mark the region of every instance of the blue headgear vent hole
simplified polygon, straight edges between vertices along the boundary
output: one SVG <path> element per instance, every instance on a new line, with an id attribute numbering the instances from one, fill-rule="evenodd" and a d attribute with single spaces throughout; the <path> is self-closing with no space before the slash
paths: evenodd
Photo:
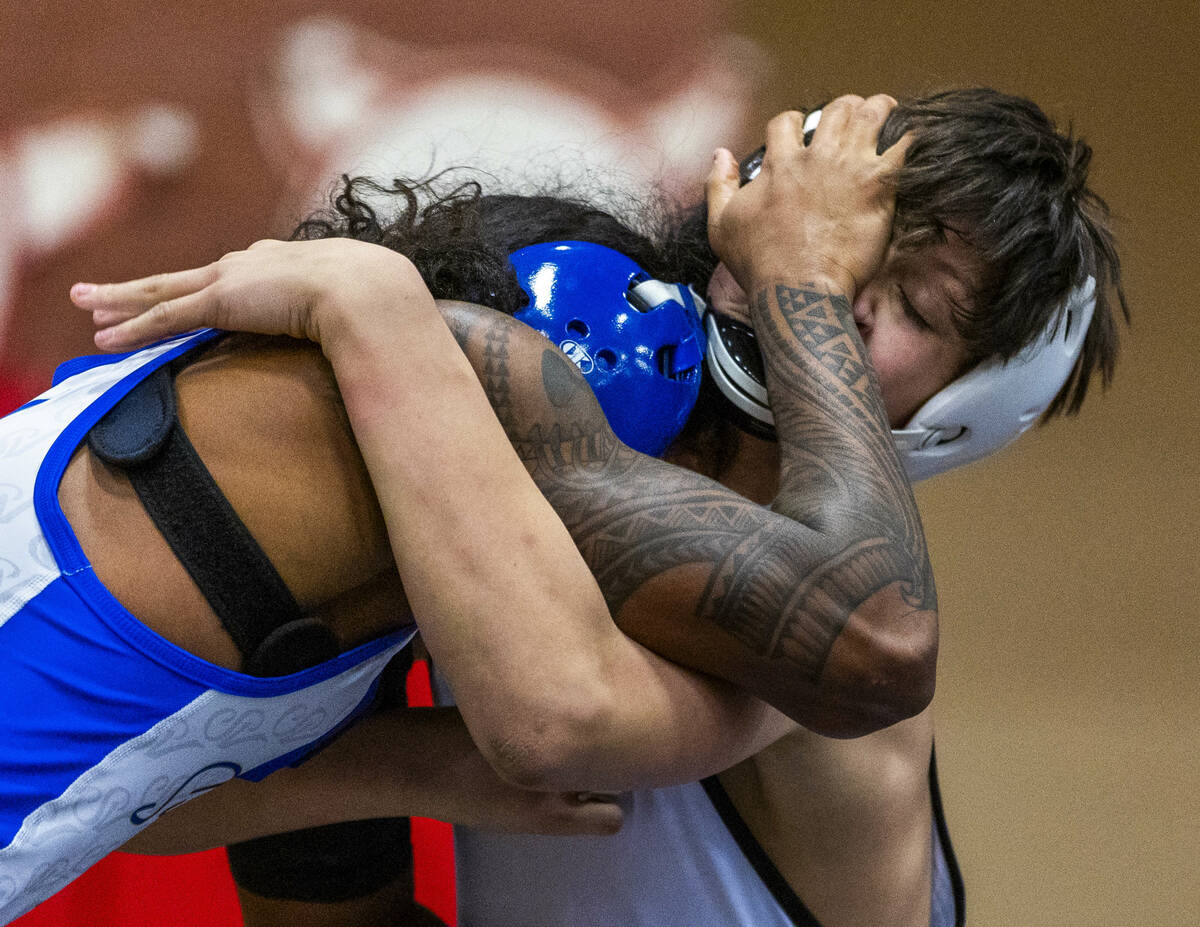
<path id="1" fill-rule="evenodd" d="M 697 371 L 697 365 L 691 365 L 677 369 L 676 360 L 678 352 L 676 345 L 665 345 L 656 352 L 655 361 L 658 372 L 669 380 L 682 382 L 691 380 Z"/>
<path id="2" fill-rule="evenodd" d="M 669 379 L 677 379 L 674 369 L 674 365 L 675 345 L 665 345 L 656 351 L 656 364 L 658 372 Z"/>
<path id="3" fill-rule="evenodd" d="M 574 319 L 567 324 L 567 330 L 578 337 L 586 338 L 590 331 L 588 325 L 580 319 Z"/>

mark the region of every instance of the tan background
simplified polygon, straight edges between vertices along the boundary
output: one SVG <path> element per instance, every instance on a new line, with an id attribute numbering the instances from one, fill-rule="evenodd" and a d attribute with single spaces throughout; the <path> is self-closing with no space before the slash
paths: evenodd
<path id="1" fill-rule="evenodd" d="M 764 111 L 831 92 L 907 92 L 944 84 L 984 83 L 1032 97 L 1094 145 L 1094 183 L 1116 213 L 1134 322 L 1114 389 L 1076 420 L 1037 433 L 1003 456 L 920 489 L 944 615 L 939 693 L 939 754 L 952 832 L 967 876 L 969 923 L 979 926 L 1200 925 L 1200 566 L 1200 386 L 1195 373 L 1200 337 L 1199 219 L 1200 83 L 1200 5 L 1091 2 L 975 4 L 925 0 L 879 4 L 760 1 L 741 5 L 736 21 L 780 60 L 792 60 L 767 91 Z"/>
<path id="2" fill-rule="evenodd" d="M 1196 681 L 1200 618 L 1196 523 L 1200 522 L 1200 391 L 1193 375 L 1200 333 L 1197 287 L 1200 121 L 1196 104 L 1200 26 L 1195 2 L 1138 7 L 1072 0 L 1052 6 L 1028 0 L 1003 6 L 915 0 L 886 4 L 756 0 L 722 12 L 715 1 L 690 5 L 681 0 L 629 24 L 588 3 L 508 5 L 525 23 L 487 27 L 501 41 L 536 38 L 651 95 L 670 83 L 676 63 L 658 67 L 660 49 L 724 24 L 758 42 L 777 64 L 762 92 L 758 121 L 785 106 L 848 91 L 907 93 L 949 84 L 985 83 L 1033 97 L 1095 145 L 1094 182 L 1117 214 L 1129 295 L 1136 315 L 1115 388 L 1079 418 L 1031 436 L 1018 449 L 920 490 L 937 570 L 944 616 L 939 709 L 939 750 L 950 822 L 967 877 L 970 923 L 979 927 L 1155 924 L 1176 927 L 1200 925 L 1200 689 Z M 283 20 L 329 4 L 222 1 L 176 7 L 144 0 L 6 5 L 0 12 L 0 48 L 6 80 L 0 95 L 0 128 L 51 117 L 84 105 L 112 109 L 150 96 L 184 104 L 201 116 L 208 134 L 202 160 L 184 182 L 160 188 L 76 247 L 24 267 L 17 296 L 23 316 L 0 365 L 44 370 L 52 360 L 87 349 L 87 334 L 61 300 L 67 286 L 79 278 L 110 279 L 204 259 L 280 229 L 274 190 L 284 179 L 266 163 L 245 121 L 245 87 L 272 29 Z M 435 44 L 468 39 L 482 31 L 467 1 L 442 7 L 356 0 L 337 8 L 396 37 Z"/>

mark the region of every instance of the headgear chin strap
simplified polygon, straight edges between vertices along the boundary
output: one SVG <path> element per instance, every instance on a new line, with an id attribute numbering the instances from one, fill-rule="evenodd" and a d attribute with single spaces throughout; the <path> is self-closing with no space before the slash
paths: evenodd
<path id="1" fill-rule="evenodd" d="M 700 321 L 705 303 L 687 286 L 654 280 L 635 261 L 609 248 L 588 242 L 564 241 L 527 246 L 509 256 L 520 284 L 530 298 L 529 305 L 513 315 L 550 339 L 579 367 L 600 403 L 615 434 L 630 447 L 650 455 L 661 455 L 682 429 L 699 395 L 706 338 Z"/>
<path id="2" fill-rule="evenodd" d="M 1095 281 L 1091 277 L 1073 291 L 1042 333 L 1010 361 L 986 360 L 942 389 L 920 407 L 904 428 L 892 430 L 897 450 L 910 479 L 915 482 L 980 459 L 1008 445 L 1035 423 L 1065 384 L 1081 352 L 1095 308 Z M 774 436 L 774 419 L 769 406 L 761 360 L 751 328 L 709 312 L 706 321 L 708 337 L 707 363 L 714 381 L 742 421 L 749 419 L 756 434 Z"/>

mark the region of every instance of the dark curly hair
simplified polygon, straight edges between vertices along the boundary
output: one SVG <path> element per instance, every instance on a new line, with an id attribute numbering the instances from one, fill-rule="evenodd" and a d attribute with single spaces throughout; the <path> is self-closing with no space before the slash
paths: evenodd
<path id="1" fill-rule="evenodd" d="M 585 200 L 567 195 L 486 194 L 479 180 L 456 181 L 459 172 L 452 170 L 425 181 L 396 180 L 387 186 L 368 178 L 344 177 L 331 198 L 332 208 L 313 215 L 295 228 L 292 239 L 347 237 L 379 244 L 406 255 L 416 266 L 435 298 L 454 299 L 479 303 L 512 315 L 527 302 L 507 258 L 518 248 L 549 241 L 578 240 L 602 244 L 627 255 L 656 278 L 691 283 L 702 291 L 717 262 L 708 246 L 703 215 L 696 210 L 677 212 L 652 199 L 640 203 L 636 226 Z"/>
<path id="2" fill-rule="evenodd" d="M 456 181 L 457 171 L 449 171 L 426 181 L 394 180 L 387 186 L 368 178 L 343 178 L 331 198 L 331 208 L 305 219 L 292 234 L 293 239 L 348 237 L 386 246 L 410 258 L 435 297 L 473 302 L 512 315 L 528 302 L 507 257 L 518 248 L 549 241 L 578 240 L 605 245 L 630 257 L 656 278 L 691 284 L 702 293 L 718 261 L 708 244 L 706 210 L 702 207 L 678 209 L 652 198 L 636 203 L 637 227 L 583 199 L 559 193 L 540 195 L 485 194 L 479 180 Z M 703 378 L 698 402 L 676 444 L 692 451 L 714 477 L 721 474 L 736 450 L 737 429 L 723 413 L 723 401 L 707 377 Z"/>
<path id="3" fill-rule="evenodd" d="M 990 271 L 982 289 L 954 321 L 973 358 L 1011 357 L 1038 336 L 1071 290 L 1091 275 L 1096 278 L 1097 308 L 1079 363 L 1044 417 L 1078 411 L 1096 369 L 1109 384 L 1117 355 L 1116 305 L 1129 320 L 1107 207 L 1085 184 L 1092 151 L 1083 141 L 1060 133 L 1033 102 L 984 88 L 942 92 L 901 102 L 885 124 L 880 137 L 881 150 L 911 129 L 915 138 L 895 179 L 897 201 L 894 240 L 899 247 L 916 247 L 951 233 L 963 236 L 977 251 Z M 343 178 L 330 208 L 300 223 L 292 238 L 349 237 L 384 245 L 412 259 L 435 297 L 476 302 L 512 315 L 527 302 L 507 259 L 512 250 L 553 240 L 588 240 L 623 252 L 659 279 L 689 283 L 702 292 L 717 262 L 707 242 L 705 206 L 677 209 L 652 199 L 633 204 L 636 221 L 626 221 L 584 199 L 561 194 L 525 195 L 486 193 L 478 180 L 456 181 L 453 170 L 429 180 L 381 184 L 366 178 Z M 728 444 L 714 391 L 707 383 L 681 441 L 710 456 Z"/>

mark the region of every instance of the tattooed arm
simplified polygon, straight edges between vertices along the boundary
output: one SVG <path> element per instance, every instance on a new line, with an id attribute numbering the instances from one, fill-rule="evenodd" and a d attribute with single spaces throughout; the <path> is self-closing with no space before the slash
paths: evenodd
<path id="1" fill-rule="evenodd" d="M 842 736 L 866 732 L 924 707 L 924 694 L 905 691 L 916 662 L 923 664 L 926 654 L 911 654 L 904 643 L 890 654 L 888 638 L 858 627 L 858 612 L 875 609 L 881 622 L 888 607 L 913 610 L 900 596 L 878 590 L 889 582 L 890 552 L 867 540 L 847 543 L 848 525 L 806 524 L 810 513 L 771 511 L 701 475 L 635 452 L 616 439 L 582 374 L 556 349 L 530 328 L 484 308 L 460 303 L 440 303 L 442 311 L 480 378 L 501 422 L 535 482 L 565 524 L 594 574 L 620 629 L 649 648 L 683 664 L 731 681 L 816 731 Z M 786 489 L 779 494 L 783 503 L 802 502 Z M 648 731 L 652 722 L 632 722 Z"/>
<path id="2" fill-rule="evenodd" d="M 799 114 L 786 114 L 771 123 L 761 179 L 740 190 L 731 157 L 722 152 L 709 185 L 713 245 L 751 292 L 780 439 L 780 493 L 769 511 L 693 473 L 639 455 L 617 442 L 581 375 L 562 356 L 508 322 L 463 306 L 444 312 L 482 380 L 514 447 L 579 546 L 622 630 L 660 654 L 738 684 L 817 732 L 842 736 L 865 733 L 921 711 L 932 696 L 937 639 L 936 597 L 916 505 L 894 449 L 879 392 L 850 310 L 856 286 L 874 273 L 890 235 L 892 199 L 881 179 L 902 162 L 903 143 L 877 157 L 874 139 L 894 100 L 845 98 L 828 106 L 811 149 L 803 148 Z M 534 383 L 532 353 L 540 352 L 540 384 Z"/>
<path id="3" fill-rule="evenodd" d="M 857 289 L 875 274 L 890 238 L 894 199 L 889 176 L 901 166 L 909 137 L 879 154 L 877 133 L 896 102 L 886 95 L 869 98 L 843 97 L 826 106 L 810 144 L 806 146 L 800 113 L 783 113 L 768 124 L 766 152 L 758 179 L 741 188 L 732 156 L 720 150 L 709 179 L 709 232 L 714 248 L 749 295 L 779 438 L 780 488 L 772 509 L 819 532 L 828 546 L 825 557 L 813 562 L 774 626 L 768 621 L 759 638 L 770 636 L 779 657 L 804 661 L 826 689 L 821 701 L 846 719 L 856 714 L 865 725 L 902 718 L 922 709 L 932 695 L 937 645 L 936 595 L 917 507 L 895 449 L 876 377 L 851 311 Z M 753 583 L 734 583 L 735 598 L 752 593 Z"/>

